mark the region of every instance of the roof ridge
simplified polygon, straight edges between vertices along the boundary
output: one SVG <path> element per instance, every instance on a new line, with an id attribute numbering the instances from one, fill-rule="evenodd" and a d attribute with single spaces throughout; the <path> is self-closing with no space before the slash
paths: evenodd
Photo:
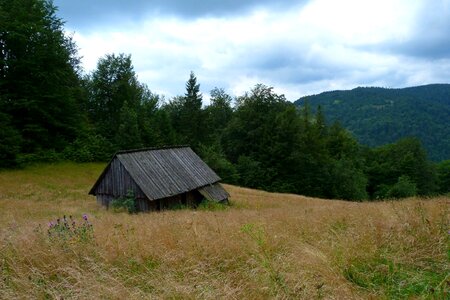
<path id="1" fill-rule="evenodd" d="M 169 149 L 182 148 L 190 148 L 190 146 L 188 145 L 175 145 L 169 146 L 171 145 L 167 145 L 165 146 L 157 147 L 153 147 L 134 149 L 123 150 L 119 150 L 112 156 L 114 157 L 119 154 L 124 154 L 138 152 L 150 151 L 157 150 Z"/>
<path id="2" fill-rule="evenodd" d="M 188 146 L 177 145 L 154 148 L 148 148 L 120 151 L 114 155 L 112 159 L 108 164 L 89 193 L 95 195 L 98 188 L 108 172 L 126 172 L 133 181 L 142 191 L 149 200 L 155 200 L 173 196 L 205 186 L 220 181 L 220 177 Z M 116 193 L 109 186 L 101 188 L 101 192 Z M 119 185 L 123 183 L 118 182 L 124 180 L 117 180 Z M 111 182 L 115 180 L 108 177 Z M 118 164 L 113 166 L 113 162 Z"/>

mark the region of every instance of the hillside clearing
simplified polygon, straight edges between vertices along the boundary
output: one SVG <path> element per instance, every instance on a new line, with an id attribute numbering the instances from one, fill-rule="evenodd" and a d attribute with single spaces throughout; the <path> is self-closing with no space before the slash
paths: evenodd
<path id="1" fill-rule="evenodd" d="M 450 283 L 449 214 L 450 199 L 445 197 L 374 203 L 359 203 L 309 198 L 295 195 L 270 193 L 225 185 L 231 196 L 232 207 L 224 210 L 182 210 L 132 215 L 103 210 L 87 192 L 103 168 L 104 164 L 64 164 L 33 166 L 24 170 L 0 172 L 0 299 L 29 298 L 106 298 L 110 299 L 137 298 L 221 298 L 225 299 L 304 298 L 354 299 L 362 298 L 447 297 Z M 78 223 L 86 213 L 93 226 L 93 237 L 85 239 L 49 237 L 47 233 L 47 223 L 65 215 L 72 215 Z"/>

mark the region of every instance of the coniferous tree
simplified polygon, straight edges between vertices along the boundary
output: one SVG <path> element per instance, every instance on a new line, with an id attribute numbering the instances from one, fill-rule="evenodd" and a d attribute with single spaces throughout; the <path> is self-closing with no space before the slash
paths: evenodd
<path id="1" fill-rule="evenodd" d="M 76 47 L 71 38 L 65 35 L 62 20 L 56 16 L 56 10 L 51 1 L 43 0 L 0 0 L 0 92 L 2 96 L 0 106 L 3 111 L 11 117 L 11 125 L 19 132 L 23 141 L 21 151 L 30 153 L 41 150 L 50 149 L 61 150 L 78 135 L 83 123 L 80 107 L 80 99 L 79 61 L 77 55 Z"/>
<path id="2" fill-rule="evenodd" d="M 202 109 L 202 95 L 200 92 L 200 84 L 197 83 L 197 79 L 192 71 L 190 77 L 186 84 L 186 92 L 185 97 L 184 108 L 182 112 L 182 116 L 184 124 L 186 131 L 188 143 L 193 145 L 193 147 L 197 147 L 204 139 L 204 134 L 205 124 L 204 115 Z"/>
<path id="3" fill-rule="evenodd" d="M 206 124 L 204 116 L 204 112 L 202 109 L 202 95 L 200 92 L 200 84 L 198 84 L 194 73 L 192 71 L 186 85 L 186 92 L 184 97 L 176 97 L 168 104 L 167 109 L 170 114 L 173 125 L 178 134 L 178 138 L 181 143 L 191 145 L 194 149 L 198 149 L 199 145 L 205 140 L 205 126 Z"/>
<path id="4" fill-rule="evenodd" d="M 190 76 L 186 84 L 186 91 L 185 96 L 186 102 L 188 107 L 194 109 L 192 110 L 197 110 L 201 109 L 202 103 L 202 95 L 200 92 L 200 84 L 197 83 L 197 79 L 194 73 L 191 70 Z"/>

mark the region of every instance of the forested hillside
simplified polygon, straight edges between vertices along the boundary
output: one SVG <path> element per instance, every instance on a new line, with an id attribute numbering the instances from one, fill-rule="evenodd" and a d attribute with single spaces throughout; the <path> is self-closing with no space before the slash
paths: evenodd
<path id="1" fill-rule="evenodd" d="M 51 162 L 62 160 L 81 162 L 106 161 L 118 150 L 188 144 L 228 183 L 271 191 L 286 192 L 333 199 L 361 200 L 368 199 L 394 198 L 450 192 L 450 162 L 445 160 L 437 165 L 429 161 L 420 141 L 415 138 L 397 140 L 402 134 L 392 136 L 386 141 L 392 143 L 371 149 L 360 145 L 350 132 L 337 123 L 327 121 L 337 119 L 326 105 L 312 113 L 309 104 L 299 109 L 282 95 L 275 93 L 273 88 L 260 84 L 249 87 L 249 91 L 233 98 L 220 88 L 214 88 L 210 93 L 210 103 L 205 105 L 198 80 L 194 73 L 186 74 L 185 94 L 168 99 L 151 92 L 150 88 L 138 80 L 130 54 L 105 54 L 92 72 L 86 73 L 81 70 L 77 47 L 64 30 L 64 23 L 56 14 L 56 9 L 50 0 L 0 0 L 0 157 L 0 168 L 20 167 L 35 162 Z M 430 130 L 430 136 L 436 132 L 442 137 L 430 140 L 441 148 L 443 158 L 449 149 L 448 115 L 448 91 L 443 88 L 440 94 L 429 98 L 429 105 L 422 105 L 416 93 L 412 89 L 404 99 L 414 99 L 418 110 L 428 112 L 423 118 L 432 119 L 442 127 L 436 129 L 431 121 L 419 128 L 412 119 L 422 120 L 419 114 L 402 124 L 405 131 L 410 127 L 417 132 Z M 412 101 L 372 96 L 373 101 L 362 108 L 348 107 L 347 115 L 357 109 L 365 111 L 367 117 L 393 106 L 397 115 L 407 114 L 408 108 L 400 109 Z M 347 108 L 347 101 L 331 97 L 335 106 Z M 395 114 L 386 114 L 386 118 L 396 122 Z M 357 103 L 361 97 L 355 96 L 353 101 Z M 433 94 L 423 89 L 422 94 Z M 376 95 L 377 89 L 368 89 Z"/>
<path id="2" fill-rule="evenodd" d="M 450 84 L 433 84 L 422 86 L 399 89 L 371 88 L 357 88 L 347 91 L 336 91 L 326 92 L 316 95 L 304 97 L 295 102 L 299 107 L 307 100 L 313 109 L 320 105 L 331 123 L 337 120 L 357 138 L 360 143 L 373 147 L 391 143 L 403 137 L 416 137 L 420 139 L 432 160 L 439 161 L 450 158 Z"/>

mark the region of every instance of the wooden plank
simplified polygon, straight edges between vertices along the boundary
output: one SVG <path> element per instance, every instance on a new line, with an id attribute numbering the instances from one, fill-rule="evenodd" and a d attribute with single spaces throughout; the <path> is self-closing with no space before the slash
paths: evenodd
<path id="1" fill-rule="evenodd" d="M 161 199 L 184 193 L 217 182 L 220 178 L 189 147 L 177 147 L 173 148 L 153 149 L 151 150 L 123 152 L 116 154 L 98 180 L 102 180 L 93 187 L 95 193 L 108 193 L 115 196 L 125 195 L 129 189 L 132 189 L 137 197 L 146 197 L 151 200 Z"/>

